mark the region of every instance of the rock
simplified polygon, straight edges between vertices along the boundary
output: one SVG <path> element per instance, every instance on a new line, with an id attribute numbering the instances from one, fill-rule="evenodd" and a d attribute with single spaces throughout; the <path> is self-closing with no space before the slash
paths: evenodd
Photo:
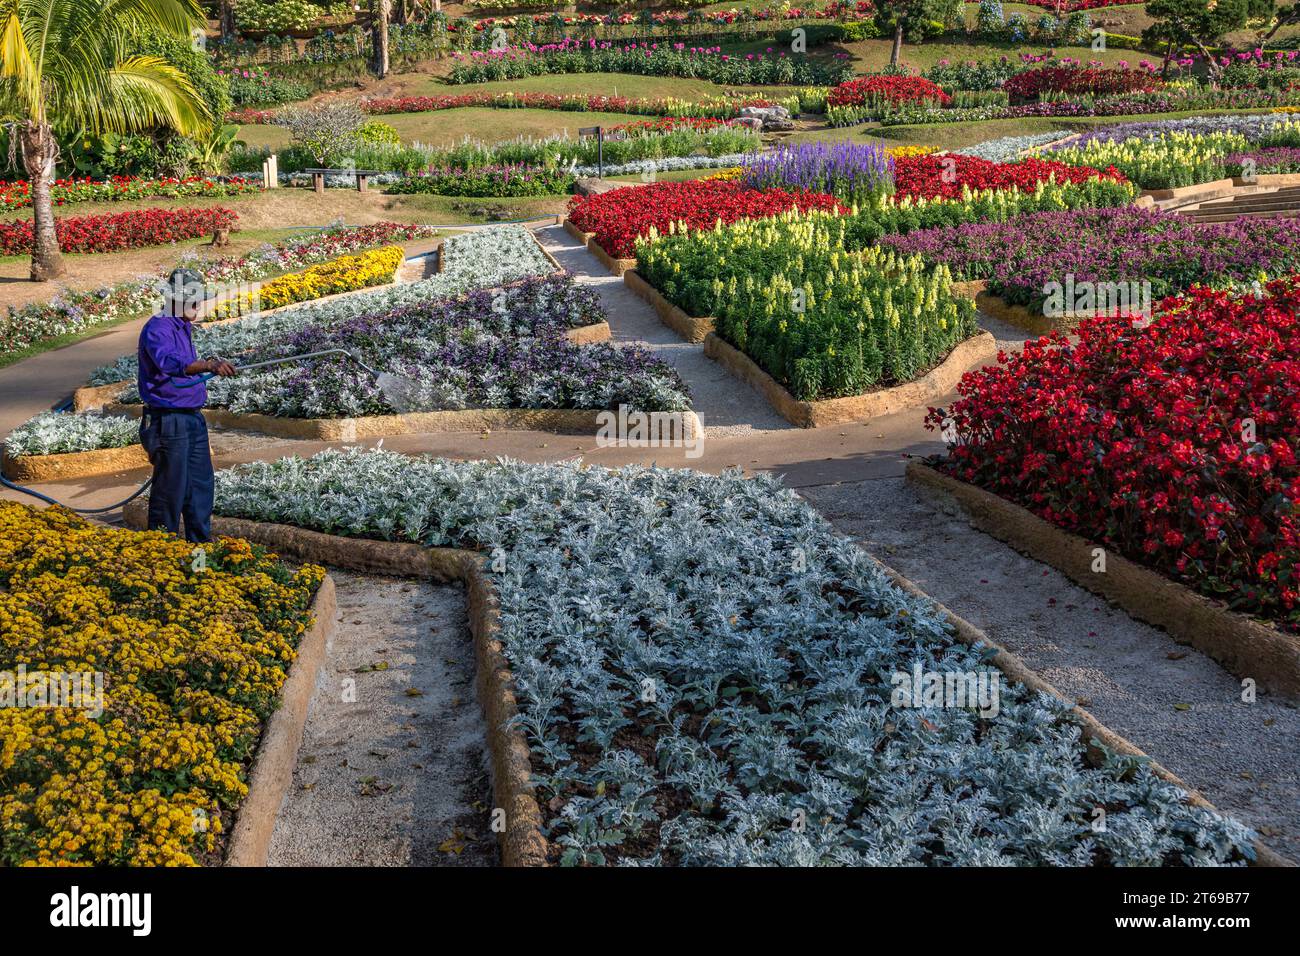
<path id="1" fill-rule="evenodd" d="M 731 125 L 736 126 L 745 127 L 755 131 L 762 132 L 764 125 L 763 121 L 760 117 L 743 116 L 732 121 Z"/>
<path id="2" fill-rule="evenodd" d="M 794 130 L 794 122 L 786 118 L 785 120 L 777 120 L 765 121 L 763 125 L 763 132 L 780 132 Z"/>
<path id="3" fill-rule="evenodd" d="M 576 180 L 574 188 L 577 195 L 592 195 L 606 192 L 629 185 L 628 183 L 605 180 L 593 177 L 584 177 Z"/>

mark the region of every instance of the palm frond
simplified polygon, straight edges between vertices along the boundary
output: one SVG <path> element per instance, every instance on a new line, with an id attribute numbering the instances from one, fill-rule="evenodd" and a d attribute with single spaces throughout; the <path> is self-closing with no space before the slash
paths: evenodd
<path id="1" fill-rule="evenodd" d="M 213 120 L 185 74 L 158 57 L 138 56 L 125 60 L 108 72 L 106 97 L 103 101 L 88 105 L 89 128 L 115 132 L 133 132 L 163 126 L 170 127 L 185 135 L 200 135 L 210 130 Z"/>
<path id="2" fill-rule="evenodd" d="M 20 21 L 15 11 L 8 18 L 0 35 L 0 76 L 10 88 L 8 94 L 18 100 L 20 105 L 33 112 L 39 106 L 40 94 L 40 75 L 31 57 Z"/>

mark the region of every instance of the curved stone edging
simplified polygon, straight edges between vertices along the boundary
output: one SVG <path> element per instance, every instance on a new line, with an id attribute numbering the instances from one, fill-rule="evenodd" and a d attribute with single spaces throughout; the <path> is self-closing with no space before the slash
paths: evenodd
<path id="1" fill-rule="evenodd" d="M 623 280 L 626 287 L 653 307 L 661 322 L 687 341 L 695 343 L 702 342 L 714 329 L 714 319 L 710 317 L 694 317 L 669 301 L 633 267 L 623 273 Z"/>
<path id="2" fill-rule="evenodd" d="M 629 270 L 636 268 L 637 262 L 636 258 L 614 258 L 602 248 L 593 236 L 587 243 L 587 249 L 596 258 L 615 276 L 622 276 Z"/>
<path id="3" fill-rule="evenodd" d="M 584 232 L 578 227 L 566 216 L 562 222 L 563 227 L 568 234 L 579 242 L 585 247 L 594 234 Z"/>
<path id="4" fill-rule="evenodd" d="M 1148 197 L 1155 201 L 1182 200 L 1189 200 L 1193 197 L 1201 197 L 1203 193 L 1206 199 L 1225 194 L 1230 194 L 1234 184 L 1232 179 L 1226 178 L 1193 185 L 1164 189 L 1144 190 L 1139 193 L 1139 197 Z"/>
<path id="5" fill-rule="evenodd" d="M 749 357 L 713 332 L 704 341 L 704 355 L 718 362 L 732 374 L 756 388 L 779 414 L 797 427 L 812 428 L 867 420 L 931 401 L 950 392 L 965 373 L 994 362 L 998 351 L 995 338 L 988 331 L 980 331 L 954 348 L 941 364 L 914 381 L 860 395 L 815 401 L 798 401 L 778 382 Z"/>
<path id="6" fill-rule="evenodd" d="M 464 409 L 336 419 L 303 419 L 283 418 L 255 413 L 240 414 L 219 408 L 203 408 L 203 414 L 209 425 L 222 428 L 246 430 L 289 439 L 347 442 L 406 434 L 499 431 L 542 431 L 561 434 L 596 434 L 600 428 L 600 415 L 607 410 L 571 409 Z M 143 406 L 113 403 L 105 407 L 109 413 L 140 417 Z M 704 431 L 695 412 L 686 412 L 688 438 Z"/>
<path id="7" fill-rule="evenodd" d="M 1071 331 L 1083 317 L 1070 315 L 1052 318 L 1031 311 L 1023 306 L 1009 304 L 1003 299 L 986 291 L 979 291 L 974 297 L 977 310 L 992 317 L 1037 335 L 1044 335 L 1054 331 Z"/>
<path id="8" fill-rule="evenodd" d="M 240 804 L 228 839 L 223 866 L 233 867 L 265 867 L 277 817 L 290 786 L 318 673 L 335 625 L 336 597 L 333 579 L 326 574 L 312 599 L 313 626 L 303 636 L 278 697 L 278 706 L 262 727 L 255 756 L 248 775 L 248 794 Z M 141 530 L 146 526 L 147 503 L 139 499 L 123 508 L 124 523 L 130 528 Z M 275 549 L 275 543 L 250 537 L 225 526 L 227 519 L 214 518 L 213 534 L 248 538 Z"/>
<path id="9" fill-rule="evenodd" d="M 547 866 L 547 842 L 542 833 L 542 813 L 533 794 L 529 745 L 516 723 L 518 708 L 511 675 L 499 638 L 499 604 L 483 556 L 475 551 L 451 548 L 428 548 L 415 544 L 336 536 L 286 525 L 213 516 L 213 534 L 243 538 L 303 560 L 366 573 L 430 578 L 442 582 L 464 581 L 476 662 L 476 687 L 488 727 L 495 807 L 506 810 L 506 829 L 499 835 L 503 866 Z M 296 758 L 297 742 L 290 756 Z"/>
<path id="10" fill-rule="evenodd" d="M 1081 586 L 1119 605 L 1131 616 L 1164 629 L 1178 643 L 1190 645 L 1214 659 L 1235 676 L 1253 679 L 1259 688 L 1300 701 L 1300 638 L 1228 609 L 1169 578 L 1106 549 L 1105 573 L 1093 573 L 1092 567 L 1098 545 L 1050 523 L 1017 504 L 976 486 L 948 476 L 914 459 L 906 467 L 907 480 L 947 493 L 960 503 L 976 527 L 1024 553 L 1059 570 Z"/>
<path id="11" fill-rule="evenodd" d="M 0 460 L 4 474 L 12 481 L 42 482 L 62 480 L 150 467 L 150 463 L 141 445 L 137 444 L 78 452 L 44 455 L 27 455 L 10 457 L 0 449 Z"/>
<path id="12" fill-rule="evenodd" d="M 930 603 L 936 612 L 950 624 L 959 640 L 970 646 L 982 645 L 997 652 L 990 659 L 1011 681 L 1060 700 L 1071 706 L 1071 713 L 1083 726 L 1088 761 L 1097 762 L 1102 755 L 1093 740 L 1114 752 L 1145 759 L 1155 776 L 1186 791 L 1190 804 L 1213 811 L 1217 809 L 1202 794 L 1124 737 L 1113 731 L 1088 711 L 1067 698 L 1029 666 L 1017 655 L 1003 647 L 984 632 L 931 597 L 913 582 L 872 555 L 867 556 L 901 589 Z M 1289 867 L 1297 865 L 1256 839 L 1254 846 L 1256 858 L 1252 866 Z"/>

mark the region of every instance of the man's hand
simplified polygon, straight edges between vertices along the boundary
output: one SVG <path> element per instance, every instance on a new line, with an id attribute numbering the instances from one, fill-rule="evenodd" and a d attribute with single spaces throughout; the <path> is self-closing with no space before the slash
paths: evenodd
<path id="1" fill-rule="evenodd" d="M 185 373 L 191 375 L 196 374 L 211 373 L 225 377 L 236 375 L 236 369 L 230 362 L 217 358 L 213 359 L 199 360 L 186 367 Z"/>

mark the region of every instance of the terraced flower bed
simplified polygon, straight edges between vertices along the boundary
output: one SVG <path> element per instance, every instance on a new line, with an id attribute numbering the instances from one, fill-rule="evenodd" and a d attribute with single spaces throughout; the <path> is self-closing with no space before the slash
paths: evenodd
<path id="1" fill-rule="evenodd" d="M 253 309 L 266 310 L 393 282 L 406 254 L 401 246 L 384 246 L 375 249 L 312 266 L 299 272 L 284 275 L 259 285 L 256 292 L 247 292 L 219 304 L 212 317 L 217 319 L 231 317 Z"/>
<path id="2" fill-rule="evenodd" d="M 248 792 L 245 771 L 304 632 L 312 622 L 309 603 L 325 572 L 309 564 L 292 571 L 261 549 L 230 538 L 203 547 L 203 565 L 197 571 L 194 545 L 160 533 L 141 534 L 94 526 L 62 509 L 39 511 L 4 500 L 0 505 L 0 623 L 7 638 L 0 645 L 0 694 L 10 698 L 0 713 L 0 864 L 187 865 L 219 861 L 231 814 Z M 56 690 L 73 706 L 42 706 Z"/>
<path id="3" fill-rule="evenodd" d="M 232 209 L 213 208 L 147 209 L 121 213 L 56 219 L 54 225 L 62 252 L 99 253 L 159 245 L 210 235 L 216 231 L 234 229 L 239 217 Z M 30 252 L 33 244 L 34 226 L 31 220 L 0 221 L 0 255 L 20 255 Z"/>
<path id="4" fill-rule="evenodd" d="M 513 676 L 550 862 L 571 865 L 1205 865 L 1243 863 L 1252 856 L 1250 832 L 1234 821 L 1189 803 L 1184 791 L 1157 778 L 1146 763 L 1107 752 L 1090 765 L 1077 721 L 1062 702 L 1011 684 L 1002 685 L 997 713 L 943 706 L 899 706 L 890 699 L 899 672 L 986 673 L 986 654 L 959 641 L 931 605 L 894 587 L 873 561 L 777 480 L 675 470 L 449 461 L 379 452 L 328 452 L 313 457 L 247 464 L 218 474 L 218 513 L 354 537 L 498 551 L 504 558 L 490 574 L 500 603 L 499 636 Z M 1097 809 L 1106 810 L 1106 827 L 1094 827 Z"/>
<path id="5" fill-rule="evenodd" d="M 1093 319 L 1079 325 L 1077 342 L 1055 334 L 964 378 L 957 403 L 931 413 L 932 428 L 950 419 L 959 439 L 937 466 L 947 474 L 1016 502 L 1049 522 L 1097 543 L 1245 614 L 1263 618 L 1292 633 L 1300 631 L 1300 595 L 1295 582 L 1300 563 L 1300 539 L 1294 503 L 1300 495 L 1295 370 L 1300 351 L 1300 279 L 1294 276 L 1270 282 L 1259 297 L 1198 288 L 1163 302 L 1145 328 L 1122 319 Z"/>
<path id="6" fill-rule="evenodd" d="M 842 251 L 850 247 L 848 218 L 816 211 L 810 214 L 790 213 L 767 219 L 742 221 L 715 230 L 678 232 L 637 244 L 638 271 L 670 301 L 692 316 L 712 316 L 717 334 L 750 357 L 798 400 L 810 401 L 862 394 L 882 386 L 910 382 L 943 359 L 955 346 L 978 331 L 971 301 L 953 294 L 947 269 L 929 270 L 918 256 L 903 257 L 869 248 L 855 255 Z"/>
<path id="7" fill-rule="evenodd" d="M 607 255 L 616 258 L 627 258 L 634 254 L 636 241 L 654 231 L 665 233 L 672 228 L 709 229 L 719 221 L 730 223 L 740 219 L 770 216 L 792 209 L 835 209 L 841 212 L 847 211 L 834 197 L 823 194 L 789 191 L 778 189 L 754 190 L 732 181 L 716 180 L 656 184 L 634 189 L 622 189 L 571 200 L 569 221 L 581 231 L 594 234 L 595 240 Z"/>
<path id="8" fill-rule="evenodd" d="M 57 179 L 51 186 L 52 203 L 57 206 L 78 202 L 125 201 L 155 198 L 221 197 L 241 195 L 260 191 L 260 184 L 238 177 L 221 180 L 198 176 L 179 178 L 166 177 L 151 178 L 115 176 L 103 181 L 86 178 Z M 27 179 L 0 183 L 0 211 L 31 206 L 30 183 Z"/>
<path id="9" fill-rule="evenodd" d="M 1229 223 L 1195 223 L 1183 217 L 1154 209 L 1122 208 L 1030 213 L 999 223 L 972 223 L 881 238 L 880 245 L 906 255 L 919 255 L 929 262 L 946 265 L 958 280 L 988 279 L 988 292 L 1040 316 L 1053 298 L 1057 310 L 1077 311 L 1106 310 L 1103 301 L 1114 287 L 1124 287 L 1126 305 L 1132 291 L 1148 282 L 1147 304 L 1199 284 L 1249 283 L 1260 275 L 1290 274 L 1300 269 L 1300 222 L 1290 219 L 1244 219 Z M 1087 289 L 1087 307 L 1062 299 L 1068 282 L 1081 299 Z"/>
<path id="10" fill-rule="evenodd" d="M 140 444 L 138 420 L 128 416 L 45 412 L 19 425 L 6 437 L 0 457 L 3 461 L 3 473 L 10 480 L 25 484 L 82 477 L 146 467 L 149 461 Z"/>

